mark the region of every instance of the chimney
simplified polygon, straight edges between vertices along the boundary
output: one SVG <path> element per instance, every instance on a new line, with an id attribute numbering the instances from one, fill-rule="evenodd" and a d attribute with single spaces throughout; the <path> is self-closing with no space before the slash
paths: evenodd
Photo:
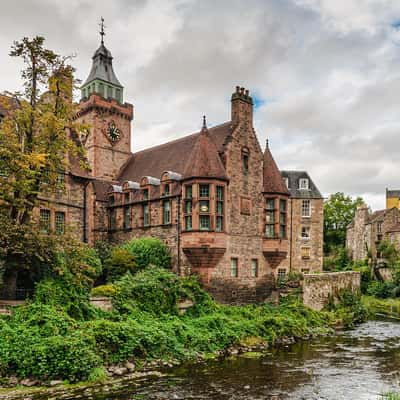
<path id="1" fill-rule="evenodd" d="M 231 101 L 231 119 L 233 123 L 238 123 L 243 122 L 252 125 L 253 121 L 253 103 L 252 99 L 249 94 L 249 91 L 242 87 L 236 86 L 236 91 L 232 94 Z"/>

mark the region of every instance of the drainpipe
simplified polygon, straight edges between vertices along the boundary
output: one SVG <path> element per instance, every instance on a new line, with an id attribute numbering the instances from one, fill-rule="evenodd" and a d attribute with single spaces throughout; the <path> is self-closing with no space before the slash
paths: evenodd
<path id="1" fill-rule="evenodd" d="M 84 186 L 83 193 L 83 241 L 84 243 L 88 243 L 87 226 L 87 188 L 90 182 L 91 181 L 87 181 Z"/>
<path id="2" fill-rule="evenodd" d="M 291 199 L 290 203 L 291 207 L 290 228 L 290 241 L 289 252 L 290 256 L 289 265 L 289 273 L 293 272 L 292 271 L 292 255 L 293 237 L 293 199 Z"/>
<path id="3" fill-rule="evenodd" d="M 181 195 L 179 195 L 177 199 L 177 253 L 178 251 L 177 258 L 177 268 L 178 276 L 182 275 L 181 274 L 181 223 Z"/>

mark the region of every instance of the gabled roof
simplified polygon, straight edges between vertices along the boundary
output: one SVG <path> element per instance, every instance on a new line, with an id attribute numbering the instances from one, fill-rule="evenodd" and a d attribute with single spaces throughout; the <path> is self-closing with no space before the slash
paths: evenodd
<path id="1" fill-rule="evenodd" d="M 378 210 L 373 212 L 368 218 L 368 219 L 367 223 L 371 223 L 375 222 L 384 218 L 386 214 L 389 210 L 385 209 L 381 210 Z"/>
<path id="2" fill-rule="evenodd" d="M 184 179 L 195 178 L 216 178 L 226 180 L 228 180 L 225 169 L 223 165 L 215 145 L 211 139 L 207 128 L 204 123 L 203 127 L 200 133 L 197 137 L 191 152 L 186 162 L 186 165 L 183 172 Z"/>
<path id="3" fill-rule="evenodd" d="M 264 193 L 279 194 L 283 194 L 288 195 L 290 194 L 283 180 L 279 170 L 271 153 L 267 141 L 267 145 L 264 153 L 263 170 L 263 189 Z"/>
<path id="4" fill-rule="evenodd" d="M 132 155 L 121 171 L 118 178 L 119 181 L 129 180 L 138 181 L 144 176 L 149 176 L 161 177 L 164 172 L 169 170 L 183 175 L 187 162 L 196 143 L 197 139 L 201 134 L 198 132 L 179 139 L 132 154 Z M 214 144 L 218 153 L 222 153 L 227 139 L 233 131 L 234 127 L 230 121 L 208 129 L 209 137 Z"/>
<path id="5" fill-rule="evenodd" d="M 113 69 L 112 62 L 113 58 L 110 51 L 102 43 L 94 54 L 92 58 L 93 61 L 91 70 L 89 75 L 82 87 L 86 86 L 87 84 L 96 79 L 100 79 L 101 80 L 122 88 L 122 86 L 117 78 Z"/>
<path id="6" fill-rule="evenodd" d="M 306 171 L 289 171 L 285 170 L 281 172 L 282 177 L 288 179 L 288 187 L 292 198 L 309 199 L 322 199 L 323 197 L 315 184 Z M 303 178 L 309 180 L 309 189 L 305 190 L 306 189 L 299 189 L 299 181 Z"/>

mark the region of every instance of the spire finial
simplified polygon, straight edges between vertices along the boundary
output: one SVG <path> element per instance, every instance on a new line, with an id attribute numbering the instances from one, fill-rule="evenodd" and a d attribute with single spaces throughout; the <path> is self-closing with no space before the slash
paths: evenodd
<path id="1" fill-rule="evenodd" d="M 269 148 L 269 141 L 267 137 L 266 142 L 266 148 Z"/>
<path id="2" fill-rule="evenodd" d="M 99 25 L 101 29 L 99 33 L 100 33 L 101 37 L 101 44 L 104 45 L 104 39 L 105 33 L 104 29 L 105 27 L 104 23 L 104 19 L 105 18 L 101 17 L 101 23 Z"/>
<path id="3" fill-rule="evenodd" d="M 207 116 L 203 115 L 203 124 L 202 129 L 207 129 L 206 117 Z"/>

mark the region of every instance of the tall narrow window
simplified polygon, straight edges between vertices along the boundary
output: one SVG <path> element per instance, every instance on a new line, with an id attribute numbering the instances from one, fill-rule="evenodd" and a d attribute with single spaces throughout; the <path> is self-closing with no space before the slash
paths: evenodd
<path id="1" fill-rule="evenodd" d="M 170 206 L 171 204 L 169 200 L 164 200 L 163 203 L 163 224 L 170 224 L 171 222 L 171 213 Z"/>
<path id="2" fill-rule="evenodd" d="M 40 212 L 40 231 L 43 233 L 49 234 L 50 232 L 50 210 L 45 209 L 41 209 Z"/>
<path id="3" fill-rule="evenodd" d="M 185 216 L 184 218 L 185 224 L 185 230 L 189 231 L 192 230 L 192 207 L 193 209 L 192 202 L 192 185 L 186 185 L 185 188 L 184 212 Z"/>
<path id="4" fill-rule="evenodd" d="M 104 96 L 104 85 L 103 83 L 99 83 L 98 89 L 99 93 L 103 98 Z"/>
<path id="5" fill-rule="evenodd" d="M 200 184 L 199 187 L 199 230 L 207 231 L 211 229 L 210 212 L 210 185 L 206 184 Z"/>
<path id="6" fill-rule="evenodd" d="M 116 211 L 113 207 L 113 209 L 110 209 L 109 214 L 109 229 L 111 230 L 115 230 L 116 228 Z"/>
<path id="7" fill-rule="evenodd" d="M 166 196 L 170 195 L 170 186 L 169 184 L 165 184 L 164 187 L 164 195 Z"/>
<path id="8" fill-rule="evenodd" d="M 252 259 L 251 262 L 251 275 L 253 278 L 258 277 L 258 260 L 256 259 Z"/>
<path id="9" fill-rule="evenodd" d="M 124 209 L 124 229 L 129 229 L 131 227 L 130 214 L 130 208 L 129 206 L 125 206 Z"/>
<path id="10" fill-rule="evenodd" d="M 302 208 L 301 213 L 302 211 L 302 217 L 310 217 L 311 215 L 311 209 L 310 200 L 306 199 L 308 200 L 302 200 Z"/>
<path id="11" fill-rule="evenodd" d="M 149 191 L 148 189 L 144 189 L 143 191 L 142 198 L 143 196 L 143 200 L 148 200 L 149 198 Z"/>
<path id="12" fill-rule="evenodd" d="M 242 170 L 245 176 L 246 174 L 247 176 L 249 169 L 249 151 L 247 148 L 243 148 L 245 149 L 242 149 L 241 157 L 242 159 Z"/>
<path id="13" fill-rule="evenodd" d="M 64 235 L 65 231 L 65 212 L 61 212 L 57 211 L 56 213 L 55 211 L 55 233 L 59 235 Z"/>
<path id="14" fill-rule="evenodd" d="M 275 199 L 266 199 L 266 217 L 265 234 L 267 238 L 274 238 L 275 236 Z"/>
<path id="15" fill-rule="evenodd" d="M 238 277 L 238 259 L 236 258 L 231 258 L 231 277 Z"/>
<path id="16" fill-rule="evenodd" d="M 224 230 L 224 187 L 222 186 L 217 186 L 216 189 L 216 231 L 220 232 Z"/>
<path id="17" fill-rule="evenodd" d="M 282 199 L 280 199 L 280 238 L 286 238 L 286 217 L 287 213 L 286 208 L 287 203 L 286 200 Z"/>
<path id="18" fill-rule="evenodd" d="M 116 99 L 118 102 L 122 102 L 121 89 L 117 89 L 115 90 L 116 92 Z"/>
<path id="19" fill-rule="evenodd" d="M 143 226 L 145 227 L 149 226 L 150 222 L 149 213 L 149 206 L 148 204 L 144 204 L 143 207 Z"/>
<path id="20" fill-rule="evenodd" d="M 125 204 L 129 203 L 130 201 L 130 193 L 125 193 L 124 196 L 124 200 Z"/>

